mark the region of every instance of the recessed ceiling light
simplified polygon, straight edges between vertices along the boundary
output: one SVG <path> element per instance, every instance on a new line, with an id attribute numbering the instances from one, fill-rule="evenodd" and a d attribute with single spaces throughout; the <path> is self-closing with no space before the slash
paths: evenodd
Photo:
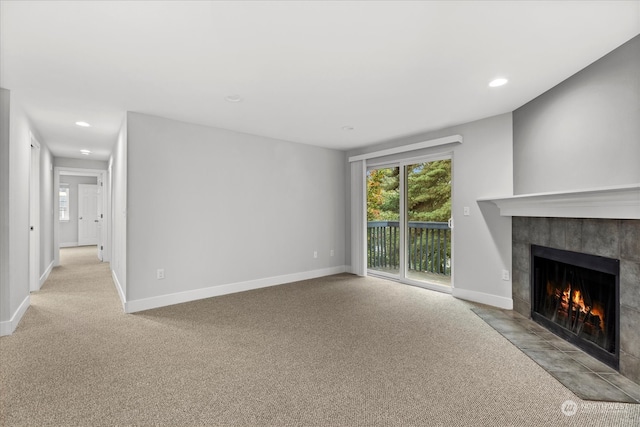
<path id="1" fill-rule="evenodd" d="M 350 126 L 346 125 L 348 126 L 343 126 L 342 129 L 344 131 L 353 131 L 355 128 L 352 126 Z"/>
<path id="2" fill-rule="evenodd" d="M 229 95 L 225 97 L 225 100 L 229 102 L 233 102 L 236 103 L 242 101 L 242 97 L 239 95 L 235 94 L 233 95 Z"/>
<path id="3" fill-rule="evenodd" d="M 497 78 L 493 80 L 489 83 L 490 88 L 491 87 L 497 87 L 505 85 L 508 81 L 506 78 Z"/>
<path id="4" fill-rule="evenodd" d="M 82 127 L 88 127 L 92 126 L 88 123 L 83 121 L 79 121 L 75 122 L 76 125 Z"/>
<path id="5" fill-rule="evenodd" d="M 90 150 L 82 149 L 84 150 L 80 150 L 81 154 L 86 155 L 88 156 L 91 152 Z"/>

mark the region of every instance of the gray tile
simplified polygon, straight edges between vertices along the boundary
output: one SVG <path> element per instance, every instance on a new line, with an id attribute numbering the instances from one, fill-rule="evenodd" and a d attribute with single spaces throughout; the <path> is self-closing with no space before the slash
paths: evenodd
<path id="1" fill-rule="evenodd" d="M 621 222 L 621 250 L 620 257 L 632 261 L 640 262 L 640 220 L 625 220 Z"/>
<path id="2" fill-rule="evenodd" d="M 567 220 L 563 218 L 550 218 L 550 235 L 549 246 L 554 248 L 563 249 L 566 247 L 566 224 Z"/>
<path id="3" fill-rule="evenodd" d="M 529 217 L 512 217 L 512 238 L 513 242 L 529 242 Z"/>
<path id="4" fill-rule="evenodd" d="M 530 313 L 531 309 L 530 303 L 528 301 L 524 301 L 516 297 L 513 300 L 513 310 L 521 314 L 525 314 Z"/>
<path id="5" fill-rule="evenodd" d="M 546 340 L 553 340 L 558 338 L 556 335 L 551 332 L 547 330 L 543 330 L 545 331 L 539 331 L 535 332 L 535 334 Z"/>
<path id="6" fill-rule="evenodd" d="M 640 262 L 634 262 L 621 259 L 620 264 L 620 298 L 621 304 L 640 310 Z"/>
<path id="7" fill-rule="evenodd" d="M 635 357 L 621 350 L 620 353 L 620 373 L 633 381 L 640 383 L 640 358 Z"/>
<path id="8" fill-rule="evenodd" d="M 620 221 L 616 220 L 594 219 L 585 219 L 583 222 L 582 234 L 583 234 L 582 248 L 585 253 L 613 258 L 619 258 L 619 228 Z"/>
<path id="9" fill-rule="evenodd" d="M 577 347 L 561 338 L 557 337 L 548 340 L 553 346 L 562 351 L 576 351 Z"/>
<path id="10" fill-rule="evenodd" d="M 581 252 L 582 248 L 582 219 L 567 219 L 566 225 L 565 240 L 565 249 L 570 251 Z"/>
<path id="11" fill-rule="evenodd" d="M 511 320 L 505 319 L 487 319 L 486 322 L 500 333 L 513 332 L 518 332 L 525 333 L 528 331 L 524 327 Z"/>
<path id="12" fill-rule="evenodd" d="M 628 307 L 624 305 L 620 305 L 620 349 L 633 356 L 640 357 L 640 328 L 637 326 L 640 325 L 640 312 Z"/>
<path id="13" fill-rule="evenodd" d="M 544 327 L 533 321 L 530 321 L 530 322 L 527 329 L 535 333 L 540 333 L 547 332 L 547 331 Z"/>
<path id="14" fill-rule="evenodd" d="M 529 273 L 524 271 L 520 269 L 513 269 L 512 294 L 521 300 L 526 302 L 530 302 L 531 298 L 530 293 L 530 280 Z"/>
<path id="15" fill-rule="evenodd" d="M 618 373 L 612 374 L 600 374 L 601 377 L 612 384 L 616 386 L 640 403 L 640 385 L 632 381 Z"/>
<path id="16" fill-rule="evenodd" d="M 512 269 L 517 269 L 526 272 L 530 272 L 530 245 L 526 243 L 514 243 L 512 250 Z"/>
<path id="17" fill-rule="evenodd" d="M 587 368 L 564 353 L 559 350 L 554 351 L 552 350 L 543 350 L 523 349 L 521 350 L 542 367 L 549 371 L 560 372 L 571 372 L 575 373 L 582 372 L 588 372 Z"/>
<path id="18" fill-rule="evenodd" d="M 550 223 L 549 218 L 532 218 L 531 222 L 530 233 L 530 240 L 532 244 L 536 244 L 542 246 L 549 246 L 550 238 Z"/>
<path id="19" fill-rule="evenodd" d="M 617 373 L 614 369 L 603 363 L 591 356 L 581 351 L 569 351 L 564 353 L 566 354 L 586 367 L 590 370 L 595 373 L 606 373 L 610 374 Z"/>
<path id="20" fill-rule="evenodd" d="M 506 332 L 501 334 L 520 349 L 543 350 L 552 350 L 554 349 L 548 342 L 533 334 L 529 332 L 524 333 L 522 332 Z"/>
<path id="21" fill-rule="evenodd" d="M 636 403 L 636 400 L 615 386 L 606 381 L 597 374 L 588 372 L 557 372 L 549 372 L 564 385 L 579 397 L 586 400 L 592 400 L 618 402 L 632 403 Z"/>

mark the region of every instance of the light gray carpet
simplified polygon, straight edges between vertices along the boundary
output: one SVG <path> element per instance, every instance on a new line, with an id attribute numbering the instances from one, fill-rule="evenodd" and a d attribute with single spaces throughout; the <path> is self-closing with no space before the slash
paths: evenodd
<path id="1" fill-rule="evenodd" d="M 339 275 L 178 305 L 131 315 L 124 315 L 106 264 L 97 263 L 94 248 L 72 248 L 62 251 L 62 266 L 55 269 L 41 291 L 32 295 L 32 304 L 14 335 L 0 338 L 0 425 L 84 425 L 355 426 L 500 425 L 519 426 L 573 425 L 606 426 L 640 425 L 640 405 L 590 402 L 579 399 L 471 311 L 472 305 L 446 295 L 378 279 Z M 560 408 L 567 399 L 576 402 L 577 413 L 567 417 Z"/>

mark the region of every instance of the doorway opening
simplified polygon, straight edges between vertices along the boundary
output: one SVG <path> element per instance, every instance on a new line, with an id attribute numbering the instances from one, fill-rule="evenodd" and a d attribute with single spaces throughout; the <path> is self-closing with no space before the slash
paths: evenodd
<path id="1" fill-rule="evenodd" d="M 451 176 L 452 161 L 451 157 L 434 159 L 417 159 L 404 162 L 372 166 L 367 169 L 366 179 L 367 201 L 367 264 L 368 274 L 377 275 L 414 285 L 451 293 L 453 265 L 452 253 L 451 188 Z"/>
<path id="2" fill-rule="evenodd" d="M 106 170 L 102 170 L 56 167 L 54 171 L 55 205 L 58 209 L 54 227 L 54 265 L 60 265 L 60 248 L 82 246 L 95 246 L 95 254 L 100 261 L 106 262 L 110 261 L 110 242 L 109 235 L 110 223 L 109 208 L 110 196 Z"/>

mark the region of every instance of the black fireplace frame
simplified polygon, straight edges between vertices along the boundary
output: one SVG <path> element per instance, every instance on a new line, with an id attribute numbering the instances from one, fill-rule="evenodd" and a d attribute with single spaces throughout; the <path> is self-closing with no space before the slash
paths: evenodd
<path id="1" fill-rule="evenodd" d="M 555 334 L 574 345 L 580 348 L 599 360 L 619 371 L 620 350 L 620 260 L 588 254 L 540 246 L 532 244 L 530 252 L 530 284 L 531 318 Z M 615 352 L 611 353 L 594 343 L 580 338 L 570 331 L 534 311 L 536 306 L 534 257 L 545 258 L 554 261 L 561 262 L 596 271 L 615 275 L 615 292 L 614 301 L 616 313 L 615 320 Z"/>

